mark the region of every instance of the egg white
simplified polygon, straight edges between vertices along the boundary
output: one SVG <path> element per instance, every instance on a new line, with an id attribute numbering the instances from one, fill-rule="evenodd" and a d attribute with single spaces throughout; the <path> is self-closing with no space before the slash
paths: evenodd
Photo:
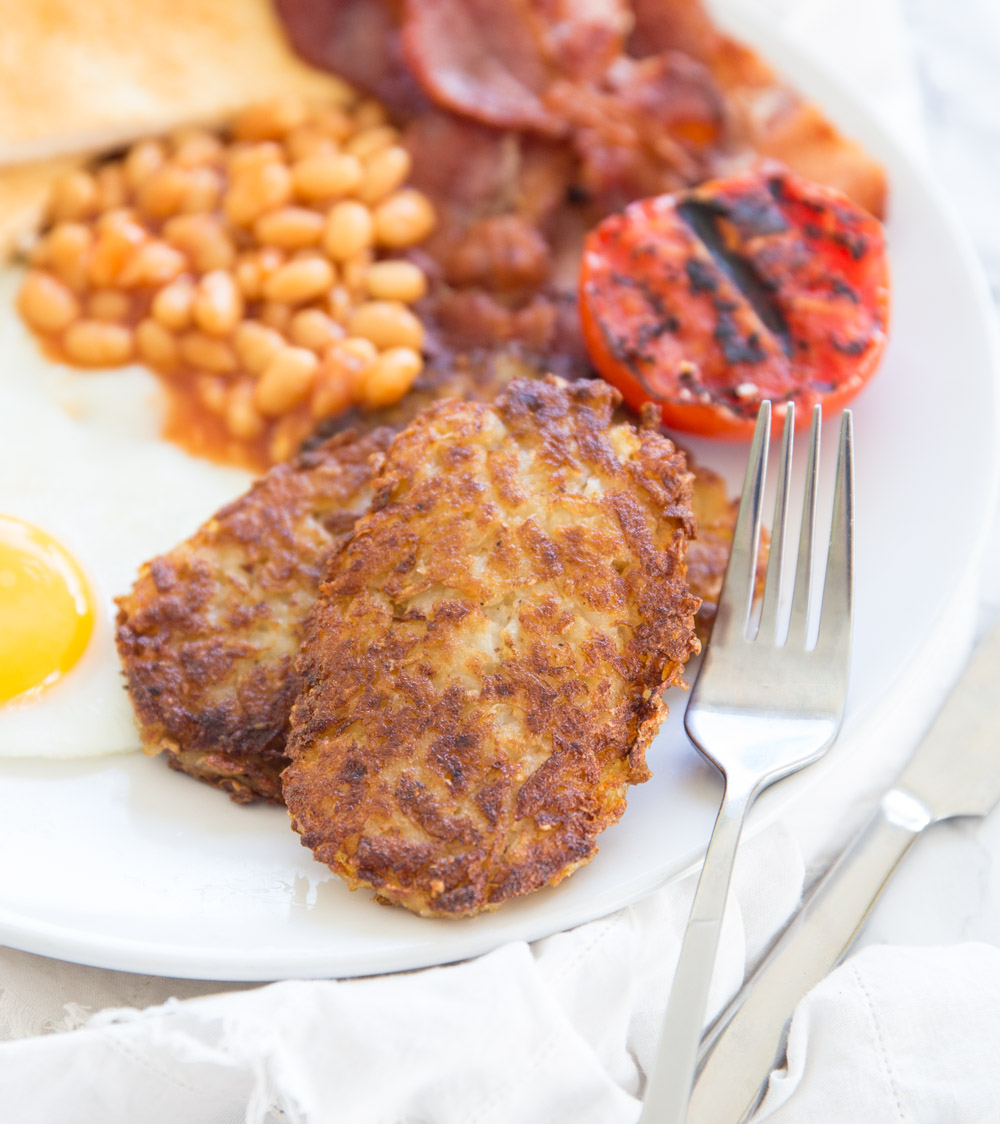
<path id="1" fill-rule="evenodd" d="M 90 585 L 97 611 L 92 637 L 80 661 L 60 681 L 23 702 L 0 705 L 0 757 L 72 757 L 137 750 L 140 743 L 113 639 L 115 608 L 112 599 L 130 589 L 141 563 L 173 546 L 196 530 L 216 509 L 246 490 L 251 475 L 192 457 L 160 436 L 163 413 L 160 390 L 153 375 L 138 365 L 109 372 L 72 369 L 45 357 L 13 308 L 22 271 L 11 268 L 0 273 L 0 513 L 27 521 L 57 539 L 78 562 Z"/>

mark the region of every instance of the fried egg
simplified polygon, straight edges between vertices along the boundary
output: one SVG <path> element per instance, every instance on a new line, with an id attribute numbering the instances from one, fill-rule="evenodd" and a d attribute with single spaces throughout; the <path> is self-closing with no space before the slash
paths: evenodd
<path id="1" fill-rule="evenodd" d="M 156 379 L 138 365 L 107 372 L 72 369 L 46 358 L 13 309 L 21 271 L 8 268 L 0 278 L 0 726 L 0 756 L 84 756 L 135 750 L 140 744 L 114 644 L 114 597 L 130 589 L 141 564 L 192 533 L 212 512 L 247 489 L 250 474 L 193 457 L 159 436 L 163 413 Z"/>

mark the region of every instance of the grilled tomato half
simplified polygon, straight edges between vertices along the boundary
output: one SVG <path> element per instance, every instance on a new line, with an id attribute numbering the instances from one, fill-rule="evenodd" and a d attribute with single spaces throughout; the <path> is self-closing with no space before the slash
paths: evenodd
<path id="1" fill-rule="evenodd" d="M 705 436 L 738 439 L 751 437 L 760 401 L 770 398 L 780 419 L 782 403 L 795 402 L 797 420 L 807 424 L 815 402 L 837 410 L 855 396 L 876 369 L 885 346 L 890 288 L 884 231 L 879 221 L 836 191 L 799 178 L 780 165 L 768 164 L 682 192 L 641 200 L 601 222 L 587 237 L 580 279 L 581 317 L 585 341 L 594 366 L 636 409 L 651 401 L 660 407 L 665 426 Z"/>

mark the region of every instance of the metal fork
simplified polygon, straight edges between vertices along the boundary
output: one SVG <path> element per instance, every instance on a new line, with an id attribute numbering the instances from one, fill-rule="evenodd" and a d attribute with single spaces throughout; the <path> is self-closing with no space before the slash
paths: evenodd
<path id="1" fill-rule="evenodd" d="M 787 633 L 781 627 L 781 588 L 792 458 L 794 407 L 789 405 L 785 421 L 770 552 L 758 627 L 753 622 L 754 594 L 771 413 L 769 401 L 760 408 L 723 588 L 711 637 L 686 712 L 685 727 L 694 744 L 725 776 L 725 789 L 686 929 L 640 1124 L 684 1124 L 711 979 L 737 846 L 746 814 L 757 795 L 767 786 L 818 759 L 833 742 L 841 724 L 847 688 L 851 643 L 853 587 L 853 437 L 850 411 L 843 413 L 829 544 L 818 635 L 810 644 L 810 608 L 814 572 L 813 555 L 819 469 L 820 408 L 814 408 L 807 465 L 806 489 Z"/>

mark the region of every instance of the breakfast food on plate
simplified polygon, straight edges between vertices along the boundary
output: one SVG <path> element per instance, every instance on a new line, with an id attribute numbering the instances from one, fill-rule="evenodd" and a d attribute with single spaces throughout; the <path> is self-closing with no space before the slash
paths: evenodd
<path id="1" fill-rule="evenodd" d="M 840 135 L 819 110 L 792 90 L 752 51 L 718 30 L 699 0 L 572 0 L 556 5 L 525 4 L 514 0 L 424 0 L 399 4 L 391 0 L 275 0 L 292 44 L 306 58 L 381 98 L 399 120 L 422 119 L 439 136 L 444 115 L 475 123 L 469 136 L 505 138 L 508 165 L 515 163 L 510 137 L 516 135 L 523 172 L 537 179 L 538 166 L 575 158 L 574 186 L 614 208 L 638 197 L 660 194 L 729 171 L 762 155 L 775 157 L 807 176 L 840 189 L 873 213 L 881 214 L 885 195 L 885 173 L 860 147 Z M 525 195 L 512 208 L 529 219 L 540 201 Z"/>
<path id="2" fill-rule="evenodd" d="M 243 496 L 216 514 L 190 539 L 144 566 L 131 593 L 118 599 L 117 644 L 146 752 L 165 752 L 170 765 L 226 790 L 239 802 L 262 797 L 279 801 L 288 715 L 299 685 L 291 669 L 300 644 L 302 624 L 313 603 L 330 550 L 369 505 L 372 458 L 385 449 L 393 432 L 383 427 L 358 440 L 344 433 L 270 471 Z"/>
<path id="3" fill-rule="evenodd" d="M 344 81 L 305 64 L 284 42 L 270 0 L 233 0 L 208 8 L 194 0 L 92 0 L 84 6 L 73 0 L 48 0 L 44 3 L 4 5 L 4 49 L 0 67 L 0 257 L 17 247 L 21 238 L 36 229 L 43 216 L 55 172 L 82 165 L 91 155 L 183 125 L 220 121 L 253 102 L 280 96 L 325 100 L 344 96 Z"/>
<path id="4" fill-rule="evenodd" d="M 52 537 L 23 521 L 0 515 L 0 705 L 23 698 L 57 681 L 76 664 L 87 645 L 94 623 L 93 595 L 75 559 Z"/>
<path id="5" fill-rule="evenodd" d="M 78 366 L 108 368 L 139 360 L 158 373 L 168 393 L 167 434 L 191 451 L 260 469 L 289 456 L 320 420 L 356 402 L 378 407 L 401 397 L 422 368 L 423 325 L 408 307 L 425 293 L 426 278 L 418 265 L 400 256 L 433 229 L 434 211 L 424 195 L 405 186 L 411 160 L 378 104 L 345 93 L 337 102 L 313 103 L 289 98 L 247 108 L 223 135 L 201 128 L 181 128 L 163 139 L 138 141 L 121 157 L 63 175 L 53 186 L 48 229 L 34 248 L 18 298 L 19 311 L 51 355 Z"/>
<path id="6" fill-rule="evenodd" d="M 15 304 L 59 378 L 25 394 L 62 448 L 88 467 L 104 432 L 115 486 L 91 489 L 124 524 L 105 555 L 143 563 L 131 592 L 116 597 L 115 639 L 144 749 L 240 802 L 285 802 L 303 842 L 347 881 L 423 915 L 465 917 L 560 880 L 595 854 L 597 835 L 622 815 L 628 785 L 646 779 L 645 751 L 666 710 L 660 694 L 679 679 L 715 611 L 736 513 L 721 477 L 693 462 L 656 428 L 705 418 L 736 435 L 763 395 L 838 400 L 872 373 L 883 343 L 886 303 L 880 227 L 886 187 L 881 168 L 743 47 L 716 30 L 696 0 L 570 0 L 558 7 L 459 0 L 238 0 L 208 17 L 188 0 L 101 0 L 85 9 L 56 0 L 13 18 L 7 37 L 56 78 L 28 105 L 22 66 L 0 92 L 0 120 L 13 119 L 0 158 L 20 167 L 0 180 L 0 250 L 15 241 L 28 261 Z M 83 564 L 95 595 L 94 638 L 83 658 L 105 675 L 81 682 L 78 698 L 106 710 L 82 739 L 91 745 L 116 702 L 88 688 L 107 679 L 109 574 Z M 171 532 L 147 550 L 150 496 L 170 492 Z M 165 417 L 160 441 L 144 371 L 103 386 L 109 368 L 142 366 L 154 372 Z M 80 80 L 82 59 L 108 70 L 105 86 Z M 34 240 L 19 237 L 45 195 L 44 219 Z M 69 519 L 74 558 L 86 521 Z"/>
<path id="7" fill-rule="evenodd" d="M 514 350 L 482 356 L 474 371 L 469 356 L 460 367 L 428 368 L 417 391 L 393 408 L 337 419 L 337 434 L 315 441 L 292 461 L 273 468 L 242 497 L 219 512 L 183 544 L 145 564 L 131 592 L 117 599 L 117 647 L 146 753 L 164 755 L 169 765 L 227 792 L 236 802 L 281 801 L 280 772 L 288 763 L 285 751 L 289 715 L 299 684 L 291 668 L 328 556 L 371 500 L 370 475 L 392 436 L 442 396 L 490 402 L 516 378 L 540 377 Z M 695 623 L 703 636 L 710 623 L 728 555 L 736 509 L 720 476 L 690 462 L 692 508 L 698 524 L 697 538 L 687 544 L 688 584 L 700 604 Z"/>
<path id="8" fill-rule="evenodd" d="M 655 402 L 668 428 L 730 438 L 751 438 L 761 400 L 796 403 L 801 426 L 809 423 L 812 405 L 820 402 L 833 411 L 847 404 L 873 374 L 884 350 L 888 315 L 888 265 L 882 224 L 841 194 L 800 179 L 778 164 L 765 165 L 676 194 L 638 201 L 606 219 L 587 235 L 580 277 L 580 316 L 590 357 L 601 374 L 619 388 L 633 409 Z"/>
<path id="9" fill-rule="evenodd" d="M 332 556 L 296 667 L 304 687 L 294 706 L 283 787 L 293 824 L 312 851 L 354 886 L 372 886 L 382 898 L 425 915 L 464 916 L 560 880 L 595 854 L 597 835 L 622 815 L 628 785 L 648 778 L 644 752 L 665 713 L 660 691 L 677 680 L 697 643 L 692 626 L 696 603 L 685 582 L 684 548 L 691 534 L 690 481 L 682 455 L 657 431 L 612 421 L 617 392 L 601 382 L 566 383 L 553 379 L 514 382 L 494 405 L 446 400 L 423 412 L 396 438 L 373 485 L 377 500 Z"/>

